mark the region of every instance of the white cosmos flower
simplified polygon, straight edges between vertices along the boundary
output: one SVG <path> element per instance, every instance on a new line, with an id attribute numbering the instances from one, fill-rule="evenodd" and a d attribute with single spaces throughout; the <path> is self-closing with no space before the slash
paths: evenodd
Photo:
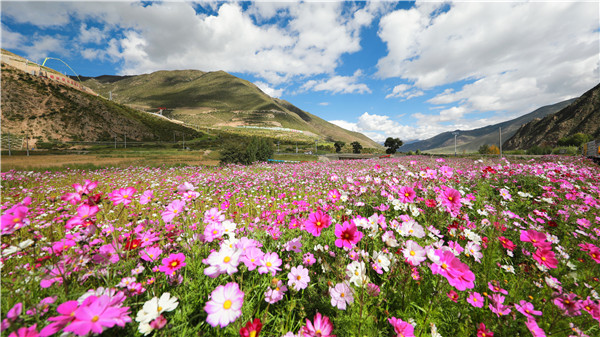
<path id="1" fill-rule="evenodd" d="M 171 297 L 170 293 L 164 293 L 160 298 L 154 297 L 148 301 L 144 303 L 142 310 L 139 311 L 135 320 L 141 323 L 149 323 L 155 319 L 164 312 L 168 312 L 174 310 L 178 305 L 178 299 L 175 297 Z"/>

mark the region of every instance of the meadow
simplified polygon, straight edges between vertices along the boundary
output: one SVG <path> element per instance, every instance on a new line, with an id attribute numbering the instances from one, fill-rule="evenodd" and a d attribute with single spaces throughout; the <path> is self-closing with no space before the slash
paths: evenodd
<path id="1" fill-rule="evenodd" d="M 214 167 L 159 167 L 137 166 L 102 169 L 67 169 L 50 172 L 12 171 L 2 172 L 1 221 L 1 334 L 15 336 L 103 335 L 210 336 L 600 336 L 600 318 L 600 168 L 584 158 L 548 156 L 527 160 L 444 158 L 410 156 L 392 159 Z"/>

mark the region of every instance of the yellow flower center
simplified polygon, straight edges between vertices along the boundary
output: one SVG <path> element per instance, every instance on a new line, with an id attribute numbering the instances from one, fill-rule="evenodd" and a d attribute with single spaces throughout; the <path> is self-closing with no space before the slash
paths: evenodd
<path id="1" fill-rule="evenodd" d="M 158 306 L 157 309 L 158 312 L 160 312 L 164 309 L 160 306 Z"/>
<path id="2" fill-rule="evenodd" d="M 173 261 L 171 264 L 172 267 L 176 267 L 178 264 L 178 262 L 177 261 Z"/>
<path id="3" fill-rule="evenodd" d="M 232 304 L 232 301 L 228 300 L 226 300 L 223 305 L 223 308 L 227 310 L 228 308 L 229 310 Z"/>
<path id="4" fill-rule="evenodd" d="M 228 256 L 226 256 L 224 259 L 224 263 L 227 263 L 232 259 Z"/>
<path id="5" fill-rule="evenodd" d="M 129 197 L 129 195 L 124 195 L 123 198 L 125 198 L 125 199 Z"/>
<path id="6" fill-rule="evenodd" d="M 448 199 L 449 201 L 453 201 L 453 197 L 451 196 L 449 196 Z"/>
<path id="7" fill-rule="evenodd" d="M 477 298 L 474 297 L 472 298 L 473 302 L 477 302 L 478 301 Z"/>
<path id="8" fill-rule="evenodd" d="M 413 252 L 411 249 L 410 254 L 412 256 L 414 256 L 416 254 L 414 250 Z"/>
<path id="9" fill-rule="evenodd" d="M 271 267 L 272 265 L 272 263 L 271 262 L 267 262 L 266 265 L 267 267 Z"/>
<path id="10" fill-rule="evenodd" d="M 408 197 L 409 197 L 409 193 L 405 193 L 405 196 Z"/>
<path id="11" fill-rule="evenodd" d="M 15 223 L 19 222 L 22 220 L 20 218 L 16 217 L 13 219 L 14 224 Z"/>
<path id="12" fill-rule="evenodd" d="M 541 258 L 542 261 L 546 261 L 547 259 L 544 257 Z"/>
<path id="13" fill-rule="evenodd" d="M 254 330 L 252 330 L 249 335 L 251 337 L 256 337 L 256 331 Z"/>
<path id="14" fill-rule="evenodd" d="M 341 292 L 340 297 L 344 298 L 342 297 L 345 297 L 345 295 L 346 294 L 342 293 Z"/>
<path id="15" fill-rule="evenodd" d="M 213 235 L 215 235 L 219 232 L 216 230 L 215 230 L 213 231 Z"/>
<path id="16" fill-rule="evenodd" d="M 442 269 L 447 269 L 447 267 L 448 267 L 446 263 L 443 263 L 441 266 Z"/>
<path id="17" fill-rule="evenodd" d="M 321 226 L 321 222 L 319 221 L 317 221 L 316 226 L 319 227 Z"/>
<path id="18" fill-rule="evenodd" d="M 297 277 L 297 280 L 301 280 L 301 276 L 299 274 Z"/>
<path id="19" fill-rule="evenodd" d="M 97 315 L 96 315 L 90 320 L 95 323 L 96 322 L 99 320 L 99 316 Z"/>
<path id="20" fill-rule="evenodd" d="M 179 210 L 175 209 L 174 208 L 173 213 L 178 213 L 178 211 Z"/>

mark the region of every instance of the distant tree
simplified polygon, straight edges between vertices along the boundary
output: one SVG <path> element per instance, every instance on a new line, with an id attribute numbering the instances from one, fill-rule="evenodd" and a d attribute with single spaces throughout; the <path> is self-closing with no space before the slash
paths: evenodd
<path id="1" fill-rule="evenodd" d="M 224 148 L 221 152 L 221 164 L 235 163 L 245 165 L 249 165 L 257 161 L 265 162 L 272 157 L 274 152 L 273 145 L 271 142 L 265 139 L 256 137 L 252 137 L 249 142 L 245 144 L 241 143 L 233 143 L 226 144 Z"/>
<path id="2" fill-rule="evenodd" d="M 592 136 L 587 134 L 581 133 L 577 133 L 570 136 L 564 137 L 558 140 L 557 145 L 560 146 L 574 146 L 578 147 L 585 143 L 586 143 L 592 140 Z"/>
<path id="3" fill-rule="evenodd" d="M 478 153 L 483 154 L 488 154 L 489 152 L 489 145 L 485 144 L 483 144 L 483 146 L 482 144 L 478 150 Z"/>
<path id="4" fill-rule="evenodd" d="M 496 145 L 493 145 L 489 146 L 488 154 L 500 154 L 500 150 Z"/>
<path id="5" fill-rule="evenodd" d="M 336 141 L 334 144 L 336 153 L 340 153 L 342 148 L 345 146 L 345 142 L 341 141 Z"/>
<path id="6" fill-rule="evenodd" d="M 361 144 L 357 141 L 350 143 L 353 149 L 353 153 L 355 153 L 357 154 L 361 153 L 362 148 L 363 148 Z"/>
<path id="7" fill-rule="evenodd" d="M 395 138 L 389 137 L 384 141 L 384 146 L 387 147 L 386 152 L 388 154 L 392 154 L 396 153 L 397 149 L 403 145 L 403 143 L 399 138 Z"/>
<path id="8" fill-rule="evenodd" d="M 420 155 L 421 153 L 420 149 L 418 149 L 415 151 L 415 155 Z"/>

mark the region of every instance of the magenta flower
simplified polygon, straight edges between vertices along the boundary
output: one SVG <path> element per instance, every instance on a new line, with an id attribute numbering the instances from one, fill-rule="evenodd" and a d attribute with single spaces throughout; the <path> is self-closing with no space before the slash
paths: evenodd
<path id="1" fill-rule="evenodd" d="M 116 325 L 123 327 L 126 322 L 130 322 L 129 311 L 129 307 L 117 307 L 111 304 L 112 299 L 107 295 L 103 295 L 99 297 L 92 295 L 85 299 L 81 306 L 74 311 L 75 320 L 62 330 L 66 332 L 72 332 L 77 335 L 82 336 L 90 333 L 99 334 L 103 332 L 105 328 L 110 328 Z"/>
<path id="2" fill-rule="evenodd" d="M 265 254 L 259 262 L 259 266 L 258 270 L 259 274 L 271 273 L 273 277 L 279 269 L 280 270 L 282 269 L 278 267 L 281 266 L 282 262 L 277 253 L 273 252 Z"/>
<path id="3" fill-rule="evenodd" d="M 477 331 L 477 337 L 493 337 L 494 335 L 494 333 L 486 327 L 484 323 L 480 323 L 479 327 Z"/>
<path id="4" fill-rule="evenodd" d="M 220 326 L 222 329 L 241 316 L 244 296 L 245 294 L 239 288 L 238 283 L 230 282 L 224 286 L 220 285 L 216 289 L 212 291 L 209 302 L 207 302 L 204 308 L 208 315 L 206 320 L 208 324 L 214 327 Z"/>
<path id="5" fill-rule="evenodd" d="M 340 200 L 341 195 L 339 191 L 336 189 L 329 191 L 328 194 L 327 198 L 334 203 Z"/>
<path id="6" fill-rule="evenodd" d="M 32 325 L 34 326 L 29 327 L 25 327 L 19 328 L 16 332 L 12 332 L 8 337 L 38 337 L 39 335 L 37 329 L 37 324 Z"/>
<path id="7" fill-rule="evenodd" d="M 164 272 L 168 276 L 175 275 L 176 271 L 187 265 L 185 264 L 185 255 L 182 253 L 175 253 L 177 254 L 172 254 L 168 257 L 167 257 L 162 260 L 162 264 L 159 268 L 159 272 Z"/>
<path id="8" fill-rule="evenodd" d="M 143 192 L 143 193 L 140 197 L 140 204 L 144 205 L 150 203 L 154 197 L 153 191 L 151 190 L 147 190 Z"/>
<path id="9" fill-rule="evenodd" d="M 334 287 L 329 289 L 329 293 L 331 297 L 331 302 L 332 306 L 336 307 L 341 310 L 345 310 L 347 304 L 352 304 L 354 301 L 353 292 L 349 285 L 345 283 L 339 283 Z"/>
<path id="10" fill-rule="evenodd" d="M 484 305 L 484 301 L 485 301 L 482 295 L 477 292 L 470 292 L 468 297 L 467 298 L 467 302 L 471 304 L 471 305 L 475 307 L 482 308 Z"/>
<path id="11" fill-rule="evenodd" d="M 141 249 L 139 253 L 140 256 L 142 260 L 150 262 L 155 261 L 159 258 L 162 253 L 161 249 L 157 247 L 144 247 L 146 248 Z"/>
<path id="12" fill-rule="evenodd" d="M 171 222 L 173 219 L 181 213 L 185 205 L 185 202 L 181 200 L 175 200 L 171 202 L 161 214 L 163 221 L 167 223 Z"/>
<path id="13" fill-rule="evenodd" d="M 208 242 L 212 242 L 216 239 L 221 238 L 224 234 L 225 233 L 222 225 L 218 222 L 211 222 L 205 227 L 204 232 L 204 236 L 206 241 Z"/>
<path id="14" fill-rule="evenodd" d="M 533 337 L 546 337 L 544 330 L 539 327 L 535 319 L 532 318 L 528 318 L 527 322 L 525 324 L 532 334 Z"/>
<path id="15" fill-rule="evenodd" d="M 456 303 L 459 297 L 457 293 L 454 290 L 450 290 L 446 295 L 454 302 Z"/>
<path id="16" fill-rule="evenodd" d="M 489 298 L 491 302 L 489 305 L 490 310 L 494 313 L 499 317 L 505 315 L 507 315 L 511 311 L 510 307 L 503 304 L 505 299 L 505 297 L 501 295 L 497 294 L 492 294 Z"/>
<path id="17" fill-rule="evenodd" d="M 245 264 L 249 271 L 251 271 L 257 268 L 261 259 L 263 258 L 264 254 L 259 248 L 255 247 L 251 247 L 247 249 L 246 249 L 245 253 L 241 255 L 240 260 L 242 262 Z"/>
<path id="18" fill-rule="evenodd" d="M 314 264 L 315 262 L 316 264 L 316 260 L 314 256 L 311 252 L 309 252 L 303 255 L 303 264 L 307 265 L 309 266 Z"/>
<path id="19" fill-rule="evenodd" d="M 61 315 L 59 316 L 49 318 L 48 321 L 54 322 L 45 327 L 40 331 L 40 336 L 50 336 L 60 331 L 71 322 L 75 319 L 75 312 L 79 306 L 79 303 L 76 301 L 68 301 L 59 305 L 56 310 Z"/>
<path id="20" fill-rule="evenodd" d="M 530 242 L 537 248 L 549 250 L 551 249 L 551 243 L 546 241 L 546 234 L 537 231 L 532 229 L 525 231 L 521 231 L 520 240 L 524 242 Z"/>
<path id="21" fill-rule="evenodd" d="M 220 212 L 217 208 L 212 208 L 204 213 L 204 222 L 206 223 L 219 222 L 219 223 L 225 220 L 225 216 L 221 214 L 221 210 Z"/>
<path id="22" fill-rule="evenodd" d="M 329 215 L 319 210 L 318 211 L 310 214 L 308 218 L 304 223 L 306 231 L 318 237 L 321 233 L 321 231 L 329 226 L 331 222 Z"/>
<path id="23" fill-rule="evenodd" d="M 276 284 L 275 288 L 269 288 L 265 293 L 265 301 L 272 304 L 277 302 L 283 299 L 283 294 L 287 291 L 287 287 L 283 284 L 281 280 L 278 280 Z"/>
<path id="24" fill-rule="evenodd" d="M 435 256 L 440 259 L 429 266 L 433 274 L 440 274 L 448 280 L 449 284 L 453 286 L 458 290 L 463 291 L 468 288 L 469 289 L 474 288 L 475 275 L 470 270 L 468 266 L 460 261 L 451 251 L 435 250 Z"/>
<path id="25" fill-rule="evenodd" d="M 492 291 L 496 293 L 500 293 L 506 295 L 508 295 L 508 293 L 506 290 L 499 287 L 498 288 L 497 281 L 493 280 L 495 281 L 489 282 L 488 283 L 488 288 Z"/>
<path id="26" fill-rule="evenodd" d="M 515 308 L 522 314 L 529 318 L 530 318 L 534 317 L 531 315 L 542 315 L 542 312 L 534 309 L 534 305 L 531 303 L 524 300 L 521 300 L 518 305 L 515 302 Z"/>
<path id="27" fill-rule="evenodd" d="M 578 295 L 571 293 L 569 294 L 563 294 L 555 298 L 553 302 L 556 306 L 562 310 L 564 315 L 569 316 L 577 316 L 581 315 L 581 311 L 582 307 L 580 301 L 576 299 Z"/>
<path id="28" fill-rule="evenodd" d="M 439 199 L 442 205 L 446 206 L 448 210 L 455 210 L 460 209 L 461 205 L 461 196 L 460 192 L 454 189 L 450 188 L 446 188 L 439 196 Z"/>
<path id="29" fill-rule="evenodd" d="M 309 319 L 306 319 L 306 326 L 304 326 L 302 332 L 304 337 L 335 337 L 335 335 L 330 335 L 333 330 L 333 326 L 328 317 L 324 316 L 317 312 L 312 323 Z"/>
<path id="30" fill-rule="evenodd" d="M 398 190 L 399 200 L 400 202 L 405 203 L 411 203 L 415 200 L 416 194 L 413 188 L 407 186 L 403 186 Z"/>
<path id="31" fill-rule="evenodd" d="M 4 212 L 4 214 L 0 217 L 1 231 L 2 234 L 11 234 L 16 230 L 30 223 L 27 215 L 29 208 L 21 204 L 17 204 Z"/>
<path id="32" fill-rule="evenodd" d="M 555 253 L 551 250 L 539 249 L 533 254 L 533 258 L 540 264 L 549 268 L 557 268 L 558 264 L 558 260 L 555 257 Z"/>
<path id="33" fill-rule="evenodd" d="M 301 265 L 296 267 L 292 267 L 290 273 L 288 273 L 288 285 L 293 288 L 297 291 L 304 289 L 308 286 L 308 282 L 310 282 L 309 270 L 305 268 Z"/>
<path id="34" fill-rule="evenodd" d="M 110 199 L 113 203 L 115 205 L 121 204 L 121 203 L 126 206 L 132 202 L 134 194 L 138 191 L 135 188 L 131 187 L 126 187 L 128 188 L 123 188 L 115 190 L 111 193 L 109 195 Z"/>
<path id="35" fill-rule="evenodd" d="M 86 204 L 83 204 L 78 207 L 76 216 L 68 220 L 65 227 L 68 229 L 70 229 L 78 225 L 81 225 L 88 221 L 95 221 L 94 217 L 99 211 L 99 207 L 94 205 L 90 206 Z"/>
<path id="36" fill-rule="evenodd" d="M 392 317 L 388 319 L 389 322 L 392 326 L 397 335 L 397 337 L 414 337 L 414 327 L 409 323 L 397 318 L 393 317 Z"/>
<path id="37" fill-rule="evenodd" d="M 337 224 L 335 228 L 335 235 L 338 239 L 335 240 L 335 245 L 340 248 L 344 247 L 350 249 L 355 245 L 361 240 L 363 236 L 362 232 L 358 231 L 356 226 L 353 222 L 351 223 L 344 221 L 343 225 Z"/>

